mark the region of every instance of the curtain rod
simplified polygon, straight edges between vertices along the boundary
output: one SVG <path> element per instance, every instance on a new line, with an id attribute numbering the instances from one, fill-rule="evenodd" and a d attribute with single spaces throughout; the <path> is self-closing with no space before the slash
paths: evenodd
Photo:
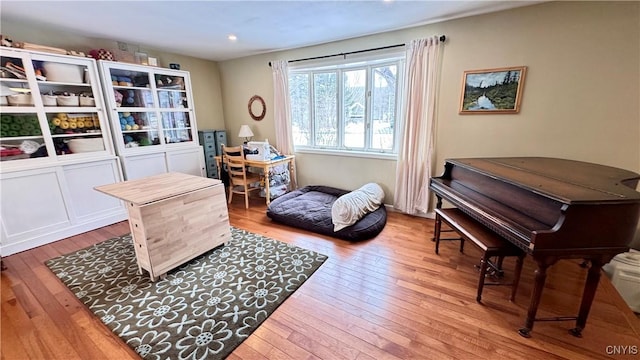
<path id="1" fill-rule="evenodd" d="M 350 52 L 327 55 L 314 57 L 304 58 L 300 59 L 288 60 L 288 63 L 303 61 L 313 60 L 326 58 L 338 56 L 343 56 L 365 52 L 381 50 L 398 47 L 405 46 L 404 42 L 403 44 L 399 44 L 381 47 L 354 51 Z M 440 41 L 443 42 L 447 39 L 445 35 L 441 35 L 439 38 Z M 268 65 L 271 66 L 271 62 L 269 62 Z"/>

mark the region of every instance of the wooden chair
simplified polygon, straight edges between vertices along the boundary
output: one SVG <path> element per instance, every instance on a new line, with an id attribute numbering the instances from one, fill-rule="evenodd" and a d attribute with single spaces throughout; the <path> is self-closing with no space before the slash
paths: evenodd
<path id="1" fill-rule="evenodd" d="M 227 171 L 229 176 L 229 190 L 228 203 L 231 203 L 232 199 L 234 193 L 243 194 L 245 198 L 245 205 L 247 209 L 249 206 L 249 200 L 248 196 L 251 191 L 260 190 L 260 187 L 250 187 L 249 185 L 253 183 L 260 182 L 260 176 L 256 174 L 247 173 L 244 162 L 244 155 L 242 146 L 237 146 L 233 147 L 223 146 L 223 164 L 226 164 Z"/>

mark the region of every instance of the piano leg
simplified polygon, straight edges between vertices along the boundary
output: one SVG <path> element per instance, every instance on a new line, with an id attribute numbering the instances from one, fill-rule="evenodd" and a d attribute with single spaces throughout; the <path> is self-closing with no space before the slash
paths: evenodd
<path id="1" fill-rule="evenodd" d="M 597 288 L 601 274 L 601 268 L 603 264 L 599 259 L 591 259 L 592 266 L 589 269 L 586 281 L 579 312 L 575 328 L 568 330 L 572 335 L 578 337 L 582 337 L 581 332 L 586 325 L 586 322 Z"/>
<path id="2" fill-rule="evenodd" d="M 535 272 L 535 277 L 534 288 L 531 297 L 526 320 L 524 327 L 519 329 L 518 331 L 520 335 L 527 338 L 531 337 L 530 333 L 533 327 L 537 311 L 546 279 L 548 267 L 555 263 L 555 259 L 551 260 L 548 258 L 543 259 L 537 259 L 538 268 Z"/>

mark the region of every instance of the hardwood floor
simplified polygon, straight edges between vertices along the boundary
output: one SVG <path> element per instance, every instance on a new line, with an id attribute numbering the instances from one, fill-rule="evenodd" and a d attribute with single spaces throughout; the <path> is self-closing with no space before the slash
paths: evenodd
<path id="1" fill-rule="evenodd" d="M 230 221 L 233 226 L 323 253 L 330 257 L 311 278 L 282 305 L 244 342 L 230 355 L 230 359 L 479 359 L 574 359 L 635 358 L 631 356 L 609 355 L 613 347 L 634 346 L 640 350 L 640 321 L 626 305 L 607 278 L 603 275 L 582 339 L 567 334 L 574 322 L 536 322 L 531 339 L 522 338 L 516 331 L 523 323 L 532 287 L 534 264 L 527 258 L 515 303 L 508 302 L 510 287 L 485 287 L 482 304 L 475 303 L 475 296 L 478 274 L 473 267 L 481 255 L 470 243 L 460 255 L 457 243 L 442 242 L 439 255 L 434 254 L 433 221 L 390 212 L 385 230 L 376 238 L 362 243 L 351 243 L 272 223 L 265 215 L 265 205 L 258 199 L 252 199 L 251 208 L 246 210 L 242 201 L 234 201 L 230 208 Z M 1 276 L 1 359 L 137 359 L 137 355 L 83 306 L 43 263 L 47 259 L 129 232 L 128 223 L 123 222 L 3 258 L 6 267 Z M 576 314 L 586 271 L 578 266 L 579 261 L 562 261 L 550 269 L 539 312 L 540 317 L 572 315 Z M 508 281 L 515 261 L 509 259 L 505 263 Z"/>

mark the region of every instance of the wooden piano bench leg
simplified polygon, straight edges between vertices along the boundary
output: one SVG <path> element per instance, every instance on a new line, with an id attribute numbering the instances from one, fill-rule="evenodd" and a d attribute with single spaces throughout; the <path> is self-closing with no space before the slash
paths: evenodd
<path id="1" fill-rule="evenodd" d="M 443 219 L 441 215 L 437 211 L 436 213 L 434 229 L 434 236 L 431 241 L 435 241 L 435 253 L 439 255 L 439 247 L 441 240 L 452 241 L 460 241 L 460 252 L 463 253 L 465 239 L 462 237 L 454 237 L 442 238 L 442 233 L 445 232 L 458 233 L 455 229 L 442 230 Z M 444 221 L 444 223 L 450 227 L 452 226 L 448 222 Z"/>
<path id="2" fill-rule="evenodd" d="M 487 272 L 487 268 L 489 265 L 489 257 L 487 252 L 485 252 L 481 260 L 480 269 L 480 274 L 478 283 L 478 287 L 476 301 L 480 303 L 485 281 L 486 274 Z"/>
<path id="3" fill-rule="evenodd" d="M 524 261 L 524 257 L 525 255 L 523 252 L 523 254 L 517 257 L 516 264 L 514 272 L 514 277 L 512 285 L 512 290 L 510 300 L 511 302 L 515 301 L 516 292 L 518 287 L 521 274 Z"/>

